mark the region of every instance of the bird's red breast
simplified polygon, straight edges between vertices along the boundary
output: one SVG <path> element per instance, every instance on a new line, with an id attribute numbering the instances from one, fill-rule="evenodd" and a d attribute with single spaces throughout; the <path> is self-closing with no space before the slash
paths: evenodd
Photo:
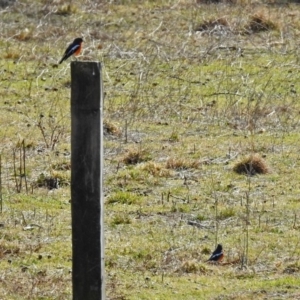
<path id="1" fill-rule="evenodd" d="M 74 52 L 74 55 L 77 56 L 79 55 L 82 49 L 82 41 L 79 45 L 78 49 Z"/>
<path id="2" fill-rule="evenodd" d="M 223 260 L 224 256 L 224 255 L 222 252 L 217 258 L 216 256 L 216 261 L 219 261 Z"/>

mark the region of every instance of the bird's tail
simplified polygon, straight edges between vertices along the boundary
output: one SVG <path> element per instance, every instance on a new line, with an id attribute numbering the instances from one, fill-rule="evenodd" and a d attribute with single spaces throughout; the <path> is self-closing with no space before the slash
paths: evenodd
<path id="1" fill-rule="evenodd" d="M 61 64 L 66 58 L 64 55 L 61 60 L 60 59 L 59 64 Z"/>

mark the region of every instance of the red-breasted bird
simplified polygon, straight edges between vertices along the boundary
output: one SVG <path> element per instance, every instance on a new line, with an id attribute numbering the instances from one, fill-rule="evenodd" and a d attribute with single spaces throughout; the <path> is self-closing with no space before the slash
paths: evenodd
<path id="1" fill-rule="evenodd" d="M 223 248 L 221 244 L 218 244 L 216 248 L 209 259 L 207 260 L 210 261 L 217 261 L 215 262 L 221 261 L 224 257 Z"/>
<path id="2" fill-rule="evenodd" d="M 67 48 L 62 58 L 59 62 L 60 65 L 64 60 L 65 60 L 69 58 L 70 56 L 74 54 L 76 56 L 80 54 L 82 46 L 83 39 L 81 38 L 76 38 Z"/>

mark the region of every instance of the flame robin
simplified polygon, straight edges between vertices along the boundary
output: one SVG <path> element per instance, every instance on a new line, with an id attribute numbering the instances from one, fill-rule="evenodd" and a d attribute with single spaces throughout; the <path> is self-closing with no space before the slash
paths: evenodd
<path id="1" fill-rule="evenodd" d="M 62 58 L 59 62 L 60 65 L 64 60 L 65 60 L 69 58 L 70 56 L 74 54 L 76 56 L 80 54 L 82 46 L 83 39 L 81 38 L 76 38 L 67 48 Z"/>
<path id="2" fill-rule="evenodd" d="M 222 260 L 224 257 L 223 248 L 221 244 L 218 244 L 216 248 L 209 259 L 207 260 L 209 261 L 213 261 L 217 262 Z"/>

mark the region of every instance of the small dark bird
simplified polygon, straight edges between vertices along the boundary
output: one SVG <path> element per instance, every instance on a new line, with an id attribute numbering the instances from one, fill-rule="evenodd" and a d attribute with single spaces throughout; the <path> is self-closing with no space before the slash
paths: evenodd
<path id="1" fill-rule="evenodd" d="M 69 58 L 70 56 L 74 54 L 76 56 L 80 54 L 82 46 L 83 39 L 81 38 L 76 38 L 67 48 L 62 58 L 59 62 L 60 65 L 64 60 L 65 60 Z"/>
<path id="2" fill-rule="evenodd" d="M 209 259 L 207 260 L 210 261 L 217 261 L 215 262 L 221 261 L 224 257 L 223 248 L 221 244 L 218 244 L 216 248 Z"/>

